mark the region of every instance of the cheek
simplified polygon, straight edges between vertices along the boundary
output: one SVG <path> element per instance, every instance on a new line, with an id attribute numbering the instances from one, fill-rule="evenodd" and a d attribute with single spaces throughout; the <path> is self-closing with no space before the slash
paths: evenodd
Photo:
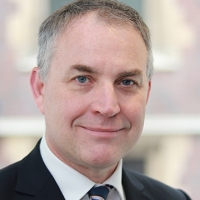
<path id="1" fill-rule="evenodd" d="M 79 96 L 73 94 L 75 93 L 69 91 L 63 90 L 54 90 L 58 92 L 54 93 L 51 92 L 51 96 L 46 95 L 45 106 L 46 113 L 45 114 L 47 117 L 51 117 L 51 123 L 52 123 L 60 129 L 63 130 L 62 133 L 66 128 L 68 129 L 72 127 L 74 120 L 75 120 L 84 114 L 88 108 L 86 104 L 83 99 Z"/>
<path id="2" fill-rule="evenodd" d="M 133 99 L 128 102 L 121 104 L 121 109 L 122 113 L 126 115 L 127 118 L 131 121 L 140 120 L 144 118 L 146 107 L 146 103 L 145 99 L 137 99 L 139 100 Z"/>
<path id="3" fill-rule="evenodd" d="M 122 108 L 122 112 L 126 119 L 130 122 L 131 126 L 131 134 L 135 134 L 131 136 L 135 138 L 137 138 L 141 134 L 143 127 L 144 123 L 145 113 L 146 104 L 145 100 L 143 100 L 138 101 L 133 101 L 130 103 L 124 104 L 124 106 Z"/>

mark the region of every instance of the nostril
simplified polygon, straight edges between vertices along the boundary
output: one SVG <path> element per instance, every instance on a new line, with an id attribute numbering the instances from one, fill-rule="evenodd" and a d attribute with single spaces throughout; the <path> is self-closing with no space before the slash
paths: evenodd
<path id="1" fill-rule="evenodd" d="M 93 103 L 92 106 L 91 104 L 92 110 L 94 113 L 98 113 L 106 117 L 112 117 L 116 115 L 120 112 L 120 107 L 117 103 L 112 105 L 110 104 L 106 104 L 105 102 L 100 104 L 99 102 L 95 102 L 97 103 Z"/>

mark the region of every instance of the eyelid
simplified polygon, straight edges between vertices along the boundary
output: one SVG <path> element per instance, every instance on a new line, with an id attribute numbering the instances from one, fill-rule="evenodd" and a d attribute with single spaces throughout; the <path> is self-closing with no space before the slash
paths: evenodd
<path id="1" fill-rule="evenodd" d="M 132 83 L 128 85 L 122 84 L 125 86 L 129 86 L 138 85 L 138 82 L 134 80 L 130 79 L 124 79 L 120 82 L 127 81 L 133 82 Z"/>
<path id="2" fill-rule="evenodd" d="M 121 84 L 122 82 L 128 80 L 126 81 L 131 81 L 134 83 L 130 85 L 140 84 L 138 82 L 138 81 L 130 77 L 124 77 L 122 78 L 121 78 L 117 80 L 116 81 L 116 82 Z"/>
<path id="3" fill-rule="evenodd" d="M 92 78 L 87 75 L 77 75 L 77 76 L 73 78 L 73 79 L 77 81 L 77 83 L 81 84 L 82 85 L 87 84 L 91 82 L 92 82 Z M 80 78 L 81 77 L 84 77 L 88 80 L 86 82 L 82 83 L 75 79 Z"/>

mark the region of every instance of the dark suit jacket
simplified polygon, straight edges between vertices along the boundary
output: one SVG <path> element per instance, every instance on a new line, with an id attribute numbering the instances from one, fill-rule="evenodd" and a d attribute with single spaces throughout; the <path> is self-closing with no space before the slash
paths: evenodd
<path id="1" fill-rule="evenodd" d="M 38 143 L 31 153 L 22 160 L 5 168 L 0 171 L 0 200 L 61 200 L 65 200 L 57 184 L 44 164 L 40 154 L 39 145 L 39 141 Z M 157 181 L 135 172 L 130 171 L 123 169 L 122 181 L 125 192 L 126 198 L 128 200 L 188 200 L 190 199 L 186 194 L 179 190 L 176 190 L 165 185 Z"/>

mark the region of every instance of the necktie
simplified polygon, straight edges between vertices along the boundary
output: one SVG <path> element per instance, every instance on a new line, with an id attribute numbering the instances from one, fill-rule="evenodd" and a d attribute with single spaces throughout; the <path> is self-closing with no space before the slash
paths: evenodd
<path id="1" fill-rule="evenodd" d="M 106 199 L 111 188 L 112 187 L 110 187 L 106 185 L 102 186 L 96 187 L 93 187 L 88 193 L 90 200 L 106 200 Z"/>

